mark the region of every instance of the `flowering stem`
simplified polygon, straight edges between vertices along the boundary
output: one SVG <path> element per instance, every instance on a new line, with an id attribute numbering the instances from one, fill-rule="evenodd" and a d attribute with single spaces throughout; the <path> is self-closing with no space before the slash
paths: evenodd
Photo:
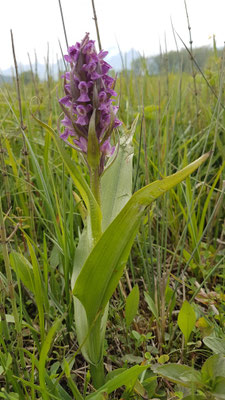
<path id="1" fill-rule="evenodd" d="M 96 200 L 100 207 L 101 209 L 101 203 L 100 184 L 100 179 L 99 175 L 98 168 L 90 168 L 90 184 L 91 190 Z M 94 246 L 99 239 L 101 237 L 102 233 L 101 221 L 96 221 L 95 228 L 95 233 L 93 237 L 93 244 Z"/>
<path id="2" fill-rule="evenodd" d="M 99 175 L 98 168 L 96 168 L 94 169 L 90 168 L 90 184 L 92 192 L 96 200 L 100 207 L 101 207 L 101 203 L 100 186 L 100 179 Z"/>

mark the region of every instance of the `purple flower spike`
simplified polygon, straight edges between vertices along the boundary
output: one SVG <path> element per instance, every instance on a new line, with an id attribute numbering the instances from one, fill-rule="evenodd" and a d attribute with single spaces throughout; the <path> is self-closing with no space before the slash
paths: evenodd
<path id="1" fill-rule="evenodd" d="M 112 97 L 117 95 L 114 89 L 115 83 L 115 79 L 107 74 L 111 67 L 104 59 L 108 53 L 102 50 L 97 54 L 94 41 L 89 39 L 89 34 L 87 33 L 81 42 L 74 45 L 68 48 L 68 54 L 64 56 L 66 61 L 70 63 L 71 71 L 63 74 L 65 95 L 58 101 L 65 115 L 61 123 L 64 128 L 64 132 L 60 132 L 60 137 L 64 140 L 68 142 L 69 137 L 74 137 L 73 142 L 80 148 L 89 164 L 91 159 L 87 150 L 94 147 L 88 146 L 89 136 L 90 131 L 93 138 L 93 128 L 100 146 L 96 146 L 97 158 L 99 161 L 99 175 L 103 172 L 106 157 L 112 156 L 114 149 L 110 143 L 110 138 L 113 130 L 122 124 L 120 120 L 115 117 L 119 107 L 112 105 Z"/>

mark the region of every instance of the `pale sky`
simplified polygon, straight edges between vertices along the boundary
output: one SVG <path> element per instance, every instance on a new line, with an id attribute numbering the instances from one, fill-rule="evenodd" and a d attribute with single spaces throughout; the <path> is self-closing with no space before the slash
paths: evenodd
<path id="1" fill-rule="evenodd" d="M 176 49 L 172 31 L 170 17 L 176 30 L 188 46 L 189 39 L 185 9 L 183 0 L 95 0 L 95 4 L 98 18 L 102 47 L 113 55 L 117 52 L 117 41 L 122 51 L 127 51 L 132 48 L 147 56 L 159 53 L 159 44 L 165 49 L 165 34 L 168 50 Z M 34 49 L 36 49 L 39 63 L 43 63 L 47 53 L 47 42 L 49 42 L 50 50 L 50 62 L 56 62 L 56 53 L 61 57 L 58 42 L 60 38 L 65 55 L 66 47 L 59 9 L 58 0 L 0 0 L 0 29 L 1 47 L 0 70 L 8 69 L 13 63 L 10 36 L 10 29 L 13 30 L 17 59 L 21 63 L 28 64 L 27 52 L 29 52 L 33 61 Z M 225 40 L 225 0 L 187 0 L 194 47 L 212 44 L 212 35 L 215 34 L 218 46 L 222 47 Z M 69 45 L 81 40 L 86 32 L 90 32 L 91 38 L 96 39 L 96 34 L 93 18 L 91 0 L 61 0 L 63 9 Z M 183 46 L 177 38 L 179 47 Z"/>

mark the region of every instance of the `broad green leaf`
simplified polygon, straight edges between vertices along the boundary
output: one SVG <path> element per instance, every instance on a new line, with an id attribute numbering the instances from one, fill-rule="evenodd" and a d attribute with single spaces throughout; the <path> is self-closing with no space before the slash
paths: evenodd
<path id="1" fill-rule="evenodd" d="M 207 153 L 194 162 L 175 174 L 146 186 L 135 193 L 113 221 L 108 227 L 99 240 L 88 257 L 76 281 L 73 293 L 82 303 L 86 311 L 89 325 L 95 320 L 96 316 L 101 314 L 112 295 L 116 287 L 121 276 L 139 227 L 141 219 L 147 206 L 148 206 L 157 198 L 183 180 L 194 171 L 209 157 Z"/>
<path id="2" fill-rule="evenodd" d="M 196 315 L 194 310 L 192 306 L 185 300 L 182 306 L 178 315 L 178 325 L 184 336 L 185 340 L 186 344 L 187 343 L 191 333 L 193 330 L 195 325 L 196 319 Z"/>
<path id="3" fill-rule="evenodd" d="M 170 364 L 162 365 L 154 367 L 152 367 L 153 371 L 158 374 L 161 375 L 171 381 L 182 385 L 183 386 L 187 387 L 191 387 L 195 384 L 197 385 L 195 386 L 203 385 L 203 383 L 201 377 L 201 373 L 193 368 L 188 366 L 171 363 Z"/>
<path id="4" fill-rule="evenodd" d="M 222 379 L 217 383 L 216 384 L 214 388 L 213 389 L 212 395 L 214 395 L 216 400 L 225 400 L 225 378 L 223 379 Z"/>
<path id="5" fill-rule="evenodd" d="M 115 369 L 109 372 L 106 377 L 105 380 L 106 382 L 114 378 L 123 372 L 127 370 L 126 368 L 119 368 Z"/>
<path id="6" fill-rule="evenodd" d="M 21 254 L 17 253 L 16 251 L 12 251 L 10 255 L 11 266 L 18 275 L 23 284 L 33 293 L 35 293 L 34 279 L 34 275 L 32 266 L 30 262 Z"/>
<path id="7" fill-rule="evenodd" d="M 225 355 L 225 337 L 224 339 L 211 336 L 208 336 L 203 339 L 204 344 L 208 347 L 216 354 L 221 354 Z"/>
<path id="8" fill-rule="evenodd" d="M 150 311 L 152 312 L 156 319 L 156 320 L 160 319 L 158 317 L 158 312 L 155 304 L 150 295 L 146 292 L 144 292 L 144 296 L 145 300 L 148 305 Z"/>
<path id="9" fill-rule="evenodd" d="M 138 120 L 138 116 L 134 121 L 131 128 L 129 132 L 124 132 L 122 137 L 120 139 L 120 145 L 118 154 L 115 160 L 112 165 L 108 168 L 101 178 L 102 206 L 102 210 L 103 218 L 102 223 L 103 233 L 111 222 L 118 214 L 128 201 L 132 194 L 132 169 L 133 149 L 132 142 L 133 136 L 136 126 Z"/>
<path id="10" fill-rule="evenodd" d="M 96 337 L 94 337 L 94 332 L 90 333 L 90 327 L 88 323 L 86 313 L 84 308 L 82 304 L 78 299 L 74 297 L 74 310 L 76 326 L 76 332 L 79 343 L 81 347 L 81 350 L 84 356 L 89 363 L 97 364 L 101 358 L 103 353 L 104 340 L 105 330 L 105 326 L 107 318 L 107 312 L 106 310 L 105 317 L 101 322 L 103 323 L 95 327 Z M 77 278 L 87 258 L 91 251 L 92 245 L 91 235 L 90 228 L 89 215 L 87 218 L 87 224 L 80 236 L 78 245 L 76 249 L 74 263 L 73 272 L 71 282 L 71 287 L 73 288 L 75 284 Z"/>
<path id="11" fill-rule="evenodd" d="M 215 378 L 220 377 L 224 377 L 225 379 L 225 356 L 219 354 L 215 354 L 207 359 L 203 365 L 201 371 L 204 382 L 207 382 L 211 380 L 215 380 Z"/>
<path id="12" fill-rule="evenodd" d="M 137 365 L 133 367 L 112 378 L 112 379 L 108 381 L 100 388 L 94 393 L 87 396 L 85 400 L 96 400 L 102 397 L 98 397 L 100 393 L 105 393 L 109 394 L 111 393 L 117 389 L 122 386 L 130 386 L 131 382 L 134 384 L 139 375 L 149 367 L 150 366 L 141 366 Z"/>
<path id="13" fill-rule="evenodd" d="M 83 199 L 91 217 L 91 223 L 93 235 L 93 238 L 97 240 L 99 233 L 101 229 L 101 221 L 102 217 L 100 208 L 87 182 L 83 176 L 79 169 L 70 157 L 65 149 L 65 145 L 62 144 L 62 141 L 59 136 L 51 127 L 41 121 L 33 115 L 34 119 L 53 136 L 55 142 L 58 150 L 62 158 L 65 165 L 73 180 Z"/>
<path id="14" fill-rule="evenodd" d="M 134 287 L 128 296 L 126 300 L 125 312 L 125 316 L 126 326 L 129 327 L 132 322 L 134 318 L 137 313 L 139 304 L 139 290 L 138 285 L 135 285 Z"/>

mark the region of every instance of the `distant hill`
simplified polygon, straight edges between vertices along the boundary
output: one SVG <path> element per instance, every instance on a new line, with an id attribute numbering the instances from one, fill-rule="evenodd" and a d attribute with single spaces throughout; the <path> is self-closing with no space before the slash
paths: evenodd
<path id="1" fill-rule="evenodd" d="M 190 57 L 186 49 L 180 49 L 179 53 L 175 51 L 171 51 L 166 54 L 161 54 L 153 56 L 142 56 L 139 52 L 134 49 L 130 49 L 129 51 L 121 54 L 120 53 L 110 56 L 110 52 L 105 60 L 111 65 L 117 73 L 123 69 L 133 70 L 138 75 L 146 71 L 150 74 L 158 74 L 164 71 L 173 72 L 179 72 L 181 71 L 191 73 L 191 66 Z M 211 59 L 213 63 L 213 56 L 222 57 L 222 49 L 215 50 L 208 46 L 203 46 L 198 48 L 193 48 L 193 54 L 196 61 L 201 69 L 205 68 Z M 50 64 L 50 74 L 54 79 L 58 79 L 58 73 L 64 71 L 64 64 L 61 58 L 58 63 L 54 63 Z M 0 72 L 0 85 L 5 82 L 6 83 L 12 82 L 12 78 L 14 71 L 12 67 Z M 44 64 L 37 63 L 37 72 L 40 80 L 46 80 L 47 76 L 46 67 Z M 30 70 L 30 65 L 18 64 L 19 73 L 23 73 Z M 115 49 L 113 47 L 111 54 L 115 53 Z"/>
<path id="2" fill-rule="evenodd" d="M 123 53 L 119 53 L 115 55 L 110 57 L 110 53 L 106 58 L 106 61 L 112 66 L 115 71 L 120 71 L 123 69 L 131 69 L 132 64 L 134 61 L 136 59 L 140 57 L 140 53 L 134 49 L 132 49 L 127 52 Z"/>
<path id="3" fill-rule="evenodd" d="M 38 63 L 37 65 L 37 69 L 38 75 L 41 80 L 45 80 L 46 78 L 46 67 L 44 64 Z M 2 75 L 4 79 L 8 77 L 11 77 L 10 80 L 15 72 L 13 67 L 6 69 L 1 71 L 1 75 L 0 76 Z M 57 64 L 51 64 L 50 67 L 50 74 L 55 78 L 57 78 L 58 71 L 58 67 Z M 21 62 L 18 66 L 19 73 L 24 73 L 22 72 L 30 71 L 30 65 L 26 64 L 21 64 Z M 33 68 L 34 70 L 34 65 Z"/>
<path id="4" fill-rule="evenodd" d="M 117 53 L 116 55 L 110 57 L 110 55 L 106 56 L 106 61 L 112 66 L 114 70 L 118 72 L 124 68 L 130 69 L 132 64 L 134 60 L 140 57 L 140 53 L 133 49 L 132 49 L 127 52 L 121 54 Z M 12 82 L 12 75 L 14 74 L 14 70 L 12 67 L 1 71 L 0 78 L 0 84 L 4 83 L 2 82 L 8 83 Z M 47 76 L 46 70 L 46 66 L 44 64 L 38 63 L 37 68 L 38 75 L 41 80 L 45 80 Z M 55 63 L 50 65 L 50 75 L 57 79 L 58 75 L 58 65 Z M 18 67 L 20 73 L 31 70 L 29 64 L 19 64 Z M 63 60 L 60 60 L 59 63 L 61 70 L 64 70 Z"/>
<path id="5" fill-rule="evenodd" d="M 186 49 L 182 48 L 179 53 L 176 51 L 172 51 L 158 55 L 149 57 L 139 57 L 134 60 L 132 64 L 132 68 L 134 72 L 138 75 L 142 74 L 143 72 L 147 72 L 152 75 L 168 72 L 178 73 L 181 72 L 192 73 L 192 66 L 190 56 Z M 202 46 L 193 49 L 193 56 L 197 64 L 202 71 L 205 68 L 210 65 L 215 68 L 218 61 L 223 55 L 223 48 L 214 49 L 209 46 Z"/>
<path id="6" fill-rule="evenodd" d="M 4 84 L 5 83 L 12 83 L 12 76 L 0 74 L 0 85 Z"/>

